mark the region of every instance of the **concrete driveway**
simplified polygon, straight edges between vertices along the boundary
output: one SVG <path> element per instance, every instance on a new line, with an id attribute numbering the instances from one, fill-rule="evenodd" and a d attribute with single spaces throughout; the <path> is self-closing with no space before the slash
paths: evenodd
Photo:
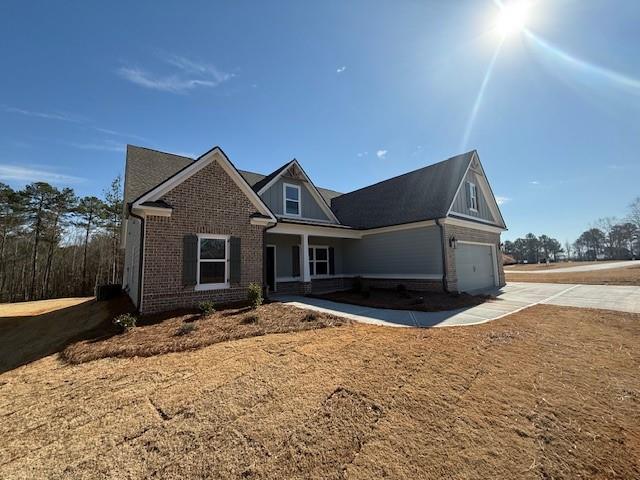
<path id="1" fill-rule="evenodd" d="M 474 325 L 498 319 L 537 304 L 548 304 L 577 307 L 607 309 L 636 313 L 640 313 L 640 287 L 631 286 L 578 285 L 535 283 L 510 283 L 502 289 L 493 292 L 499 299 L 469 308 L 440 312 L 425 312 L 372 308 L 329 301 L 301 296 L 278 296 L 277 300 L 299 307 L 328 313 L 365 323 L 398 327 L 437 327 Z"/>
<path id="2" fill-rule="evenodd" d="M 608 263 L 607 262 L 601 263 L 593 263 L 593 264 L 561 268 L 551 268 L 539 270 L 527 270 L 505 269 L 505 273 L 532 274 L 566 273 L 577 272 L 581 272 L 625 268 L 640 265 L 640 260 L 634 260 L 630 261 L 624 261 Z"/>

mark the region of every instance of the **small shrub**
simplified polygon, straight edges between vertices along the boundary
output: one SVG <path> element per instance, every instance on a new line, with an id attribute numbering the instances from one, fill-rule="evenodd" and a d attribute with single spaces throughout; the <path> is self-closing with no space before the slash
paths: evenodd
<path id="1" fill-rule="evenodd" d="M 242 325 L 243 324 L 253 324 L 258 323 L 260 317 L 256 314 L 251 314 L 246 316 L 241 320 Z"/>
<path id="2" fill-rule="evenodd" d="M 363 285 L 362 277 L 358 276 L 353 279 L 353 283 L 352 290 L 357 293 L 361 292 Z"/>
<path id="3" fill-rule="evenodd" d="M 132 330 L 136 325 L 137 319 L 133 314 L 125 313 L 127 314 L 123 314 L 116 316 L 113 320 L 113 324 L 119 327 L 124 331 Z"/>
<path id="4" fill-rule="evenodd" d="M 207 316 L 211 315 L 216 312 L 215 303 L 211 301 L 201 301 L 198 306 L 203 316 Z"/>
<path id="5" fill-rule="evenodd" d="M 263 303 L 262 286 L 256 283 L 250 283 L 248 287 L 248 292 L 247 296 L 251 307 L 254 309 L 258 308 Z"/>
<path id="6" fill-rule="evenodd" d="M 370 298 L 371 294 L 370 288 L 368 284 L 363 284 L 361 289 L 360 292 L 364 298 Z"/>
<path id="7" fill-rule="evenodd" d="M 402 284 L 397 284 L 396 287 L 396 291 L 399 293 L 403 293 L 407 291 L 406 285 Z"/>
<path id="8" fill-rule="evenodd" d="M 183 336 L 191 333 L 197 330 L 197 327 L 195 323 L 189 322 L 190 323 L 185 323 L 181 324 L 179 328 L 175 331 L 175 336 Z"/>
<path id="9" fill-rule="evenodd" d="M 305 322 L 313 322 L 318 320 L 319 316 L 317 312 L 309 312 L 303 317 L 302 321 Z"/>

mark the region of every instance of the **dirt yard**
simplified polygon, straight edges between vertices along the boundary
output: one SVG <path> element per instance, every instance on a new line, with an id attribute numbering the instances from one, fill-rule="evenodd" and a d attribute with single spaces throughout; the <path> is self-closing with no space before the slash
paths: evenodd
<path id="1" fill-rule="evenodd" d="M 507 282 L 524 282 L 547 283 L 582 284 L 624 285 L 640 286 L 640 266 L 630 266 L 630 267 L 605 270 L 601 270 L 581 272 L 574 272 L 539 274 L 522 274 L 505 272 Z"/>
<path id="2" fill-rule="evenodd" d="M 276 333 L 285 333 L 331 327 L 344 325 L 350 321 L 323 313 L 308 311 L 278 303 L 262 304 L 258 309 L 236 308 L 219 311 L 209 315 L 203 315 L 199 313 L 171 314 L 147 317 L 139 321 L 137 327 L 124 332 L 110 324 L 104 326 L 104 331 L 95 336 L 74 343 L 65 348 L 62 354 L 63 359 L 71 363 L 81 363 L 107 357 L 145 357 L 200 348 L 222 342 Z"/>
<path id="3" fill-rule="evenodd" d="M 455 295 L 443 292 L 421 292 L 405 290 L 371 288 L 368 292 L 340 291 L 311 295 L 311 297 L 333 301 L 376 308 L 381 308 L 433 312 L 451 310 L 476 306 L 488 301 L 499 301 L 494 297 L 486 295 L 471 295 L 464 293 Z"/>
<path id="4" fill-rule="evenodd" d="M 548 266 L 546 263 L 540 264 L 525 264 L 505 265 L 505 271 L 527 271 L 550 270 L 561 268 L 565 268 L 598 264 L 598 265 L 610 263 L 616 263 L 621 260 L 610 260 L 608 261 L 574 261 L 551 263 Z"/>
<path id="5" fill-rule="evenodd" d="M 392 478 L 640 478 L 640 315 L 539 305 L 503 319 L 480 326 L 420 330 L 356 325 L 258 337 L 222 343 L 197 350 L 144 358 L 104 359 L 78 365 L 66 365 L 55 354 L 0 375 L 0 479 L 106 478 L 137 479 L 250 478 L 337 478 L 369 479 Z"/>

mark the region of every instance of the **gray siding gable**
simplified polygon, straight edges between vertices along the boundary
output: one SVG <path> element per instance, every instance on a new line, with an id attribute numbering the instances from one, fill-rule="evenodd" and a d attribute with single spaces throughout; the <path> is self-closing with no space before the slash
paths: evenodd
<path id="1" fill-rule="evenodd" d="M 483 193 L 482 189 L 480 186 L 480 180 L 481 173 L 478 173 L 470 169 L 467 173 L 457 195 L 454 200 L 451 210 L 452 214 L 458 213 L 484 220 L 493 223 L 497 223 L 497 221 L 492 214 L 487 201 L 494 201 L 494 199 L 487 199 Z M 468 191 L 466 185 L 467 181 L 475 184 L 477 188 L 478 211 L 473 211 L 469 208 L 467 199 Z"/>
<path id="2" fill-rule="evenodd" d="M 284 183 L 300 186 L 302 206 L 301 217 L 292 217 L 296 218 L 310 219 L 336 223 L 327 216 L 310 191 L 311 187 L 308 182 L 284 176 L 277 180 L 274 184 L 261 194 L 261 198 L 274 214 L 279 215 L 283 215 L 283 185 Z"/>

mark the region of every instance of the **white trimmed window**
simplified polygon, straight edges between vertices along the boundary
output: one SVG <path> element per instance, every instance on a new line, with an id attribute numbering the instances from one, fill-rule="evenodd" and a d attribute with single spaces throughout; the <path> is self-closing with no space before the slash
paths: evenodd
<path id="1" fill-rule="evenodd" d="M 320 276 L 329 274 L 329 247 L 323 246 L 313 246 L 309 248 L 309 258 L 310 276 Z"/>
<path id="2" fill-rule="evenodd" d="M 198 236 L 198 244 L 197 281 L 196 290 L 209 290 L 227 288 L 229 287 L 229 236 L 202 234 Z"/>
<path id="3" fill-rule="evenodd" d="M 478 208 L 477 189 L 476 185 L 474 183 L 468 182 L 469 190 L 469 207 L 471 211 L 477 212 Z"/>
<path id="4" fill-rule="evenodd" d="M 284 202 L 283 209 L 284 215 L 295 216 L 301 216 L 301 189 L 298 185 L 283 183 L 283 196 Z"/>

